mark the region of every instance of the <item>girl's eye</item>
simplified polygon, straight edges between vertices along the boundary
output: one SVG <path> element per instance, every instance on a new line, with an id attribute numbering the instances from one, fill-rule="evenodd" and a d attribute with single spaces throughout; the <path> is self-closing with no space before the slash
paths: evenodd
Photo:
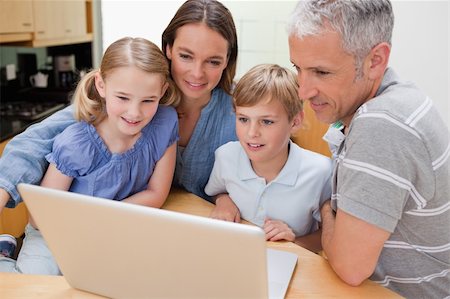
<path id="1" fill-rule="evenodd" d="M 248 119 L 244 117 L 240 117 L 238 118 L 239 122 L 244 123 L 248 122 Z"/>
<path id="2" fill-rule="evenodd" d="M 123 96 L 118 96 L 119 99 L 123 101 L 124 101 L 128 100 L 128 98 Z"/>
<path id="3" fill-rule="evenodd" d="M 274 122 L 270 120 L 265 119 L 261 121 L 263 122 L 262 123 L 265 125 L 270 125 L 274 123 Z"/>

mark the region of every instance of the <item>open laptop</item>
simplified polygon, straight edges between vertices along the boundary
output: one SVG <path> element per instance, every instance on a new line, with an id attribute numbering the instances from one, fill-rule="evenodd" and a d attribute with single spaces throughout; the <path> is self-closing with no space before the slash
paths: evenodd
<path id="1" fill-rule="evenodd" d="M 297 255 L 279 250 L 267 249 L 264 233 L 259 227 L 228 222 L 170 211 L 146 207 L 25 184 L 19 184 L 18 189 L 29 210 L 48 244 L 65 278 L 72 287 L 113 298 L 283 298 L 285 294 L 297 261 Z"/>

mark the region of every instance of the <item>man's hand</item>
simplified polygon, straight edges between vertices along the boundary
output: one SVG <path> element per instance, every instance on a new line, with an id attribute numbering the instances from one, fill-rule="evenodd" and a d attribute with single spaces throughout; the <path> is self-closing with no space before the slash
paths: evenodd
<path id="1" fill-rule="evenodd" d="M 241 222 L 240 214 L 239 210 L 232 200 L 228 194 L 221 194 L 216 196 L 216 203 L 210 215 L 211 218 L 228 221 L 233 222 Z"/>
<path id="2" fill-rule="evenodd" d="M 266 240 L 269 241 L 274 241 L 285 240 L 293 242 L 295 239 L 295 235 L 291 228 L 286 224 L 283 222 L 278 220 L 266 219 L 263 228 L 266 234 Z"/>

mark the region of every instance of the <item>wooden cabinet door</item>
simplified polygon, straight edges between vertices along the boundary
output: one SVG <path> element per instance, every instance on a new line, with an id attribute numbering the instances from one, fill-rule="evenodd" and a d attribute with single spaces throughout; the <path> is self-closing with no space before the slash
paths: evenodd
<path id="1" fill-rule="evenodd" d="M 42 40 L 68 38 L 76 36 L 86 35 L 87 31 L 86 26 L 86 4 L 84 0 L 59 1 L 51 0 L 34 0 L 33 7 L 35 22 L 35 39 Z"/>
<path id="2" fill-rule="evenodd" d="M 36 41 L 37 40 L 53 39 L 62 37 L 64 33 L 62 23 L 63 25 L 64 18 L 62 14 L 62 1 L 33 0 L 33 13 L 35 24 L 35 28 L 34 32 Z"/>
<path id="3" fill-rule="evenodd" d="M 32 0 L 23 0 L 19 1 L 15 0 L 0 0 L 0 33 L 16 33 L 33 32 L 33 23 Z"/>
<path id="4" fill-rule="evenodd" d="M 86 4 L 84 0 L 79 0 L 77 1 L 71 1 L 63 2 L 64 27 L 64 35 L 68 37 L 86 35 L 87 33 L 86 10 Z"/>

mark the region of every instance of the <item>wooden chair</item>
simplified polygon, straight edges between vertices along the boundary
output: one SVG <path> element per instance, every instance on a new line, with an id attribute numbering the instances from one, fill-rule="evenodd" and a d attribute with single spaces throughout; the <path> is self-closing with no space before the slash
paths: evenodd
<path id="1" fill-rule="evenodd" d="M 304 117 L 303 124 L 302 128 L 298 131 L 291 137 L 293 141 L 301 147 L 324 155 L 330 157 L 331 155 L 328 145 L 322 138 L 328 129 L 329 125 L 318 121 L 313 110 L 310 107 L 308 103 L 305 103 L 304 108 Z"/>
<path id="2" fill-rule="evenodd" d="M 12 209 L 10 208 L 3 208 L 3 209 L 0 215 L 0 234 L 7 233 L 12 235 L 17 238 L 21 237 L 23 235 L 25 227 L 28 222 L 28 212 L 26 206 L 22 201 L 17 207 Z M 0 143 L 0 157 L 2 153 L 8 141 Z"/>

